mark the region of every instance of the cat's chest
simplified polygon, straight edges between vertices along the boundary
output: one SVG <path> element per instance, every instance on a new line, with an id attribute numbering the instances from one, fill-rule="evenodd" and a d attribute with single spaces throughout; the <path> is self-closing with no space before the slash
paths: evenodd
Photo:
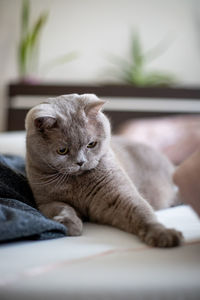
<path id="1" fill-rule="evenodd" d="M 88 210 L 94 198 L 94 194 L 96 195 L 97 191 L 99 191 L 102 186 L 101 180 L 102 174 L 101 174 L 96 170 L 92 170 L 94 171 L 88 172 L 80 176 L 74 176 L 70 177 L 67 181 L 62 184 L 62 186 L 59 191 L 59 195 L 57 192 L 57 195 L 54 194 L 55 197 L 59 197 L 59 200 L 68 204 L 72 206 L 77 210 L 83 215 L 87 217 L 88 213 Z"/>
<path id="2" fill-rule="evenodd" d="M 55 197 L 59 198 L 59 200 L 67 203 L 75 207 L 84 208 L 87 204 L 87 199 L 88 201 L 87 195 L 89 192 L 91 188 L 92 181 L 90 177 L 91 176 L 71 176 L 73 177 L 69 178 L 60 185 L 59 190 L 53 190 L 54 196 Z"/>

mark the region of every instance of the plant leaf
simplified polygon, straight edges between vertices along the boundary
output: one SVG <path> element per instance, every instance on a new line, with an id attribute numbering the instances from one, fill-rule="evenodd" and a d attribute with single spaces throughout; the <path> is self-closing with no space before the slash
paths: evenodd
<path id="1" fill-rule="evenodd" d="M 138 33 L 134 32 L 132 36 L 131 48 L 132 62 L 133 64 L 134 62 L 135 67 L 139 69 L 140 68 L 142 67 L 144 61 L 142 49 L 141 42 Z"/>
<path id="2" fill-rule="evenodd" d="M 39 44 L 39 40 L 41 31 L 47 20 L 49 14 L 45 13 L 41 15 L 40 16 L 35 23 L 32 29 L 28 35 L 27 38 L 27 66 L 30 72 L 36 69 L 37 65 L 38 48 Z"/>
<path id="3" fill-rule="evenodd" d="M 174 76 L 171 74 L 159 71 L 154 71 L 146 73 L 144 77 L 144 81 L 145 85 L 152 86 L 152 85 L 161 86 L 168 86 L 174 84 L 176 81 L 175 76 Z"/>
<path id="4" fill-rule="evenodd" d="M 30 9 L 30 5 L 29 0 L 23 0 L 22 4 L 21 19 L 21 28 L 20 39 L 18 47 L 18 62 L 19 72 L 21 76 L 23 76 L 25 72 L 26 69 L 27 53 L 28 40 L 27 39 L 29 24 Z"/>
<path id="5" fill-rule="evenodd" d="M 130 66 L 130 62 L 127 60 L 115 54 L 113 54 L 109 53 L 108 55 L 107 53 L 107 58 L 111 64 L 116 65 L 114 66 L 122 67 L 122 68 Z"/>
<path id="6" fill-rule="evenodd" d="M 22 7 L 21 24 L 21 39 L 22 39 L 27 35 L 29 26 L 30 7 L 30 5 L 29 0 L 23 0 Z"/>
<path id="7" fill-rule="evenodd" d="M 20 40 L 18 48 L 18 62 L 20 75 L 24 77 L 31 68 L 36 66 L 36 58 L 37 54 L 36 52 L 38 49 L 38 44 L 41 30 L 46 22 L 49 14 L 45 13 L 41 14 L 32 27 L 33 28 L 29 28 L 29 24 L 30 6 L 29 0 L 23 0 L 22 8 L 21 21 L 21 33 Z"/>
<path id="8" fill-rule="evenodd" d="M 29 35 L 30 51 L 35 46 L 38 41 L 40 33 L 47 20 L 48 16 L 48 13 L 45 13 L 43 14 L 38 18 Z"/>
<path id="9" fill-rule="evenodd" d="M 43 73 L 45 73 L 58 66 L 59 65 L 65 64 L 70 62 L 78 57 L 80 55 L 77 52 L 73 51 L 71 52 L 70 52 L 66 54 L 59 56 L 53 59 L 46 63 L 43 67 Z"/>
<path id="10" fill-rule="evenodd" d="M 145 59 L 145 61 L 149 63 L 150 62 L 156 59 L 164 54 L 168 49 L 170 47 L 169 42 L 165 41 L 167 40 L 162 40 L 162 41 L 152 48 L 146 51 L 145 55 L 144 53 Z"/>
<path id="11" fill-rule="evenodd" d="M 28 34 L 22 39 L 21 40 L 19 44 L 18 51 L 19 67 L 19 71 L 21 76 L 24 76 L 26 72 L 28 56 L 29 40 L 29 36 Z"/>

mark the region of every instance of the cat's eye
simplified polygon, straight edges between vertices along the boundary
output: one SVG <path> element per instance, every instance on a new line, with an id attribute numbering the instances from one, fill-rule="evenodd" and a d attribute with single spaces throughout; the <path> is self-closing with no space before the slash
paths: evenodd
<path id="1" fill-rule="evenodd" d="M 64 147 L 66 148 L 61 148 L 57 150 L 57 153 L 60 155 L 65 155 L 69 153 L 69 151 L 68 147 Z"/>
<path id="2" fill-rule="evenodd" d="M 94 148 L 97 144 L 97 142 L 92 142 L 88 144 L 87 147 L 88 148 Z"/>

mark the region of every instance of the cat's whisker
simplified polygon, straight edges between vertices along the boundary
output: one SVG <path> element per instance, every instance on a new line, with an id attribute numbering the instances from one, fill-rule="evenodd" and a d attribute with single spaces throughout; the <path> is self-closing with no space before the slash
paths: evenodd
<path id="1" fill-rule="evenodd" d="M 33 182 L 33 184 L 38 185 L 48 185 L 53 183 L 57 183 L 57 182 L 59 179 L 61 174 L 60 173 L 57 173 L 53 174 L 51 178 L 48 179 L 48 178 L 39 179 L 42 181 L 38 182 Z"/>
<path id="2" fill-rule="evenodd" d="M 46 180 L 56 177 L 54 176 L 58 174 L 57 173 L 53 173 L 51 174 L 45 174 L 44 176 L 40 177 L 38 177 L 38 180 Z"/>
<path id="3" fill-rule="evenodd" d="M 38 185 L 48 185 L 54 183 L 55 183 L 55 187 L 56 187 L 62 184 L 67 181 L 69 177 L 69 173 L 65 170 L 65 172 L 57 172 L 53 174 L 50 174 L 46 175 L 43 177 L 37 178 L 41 181 L 33 182 L 33 184 Z"/>
<path id="4" fill-rule="evenodd" d="M 60 185 L 61 185 L 62 180 L 63 176 L 63 174 L 61 173 L 55 185 L 55 189 L 56 188 Z"/>
<path id="5" fill-rule="evenodd" d="M 68 172 L 64 172 L 66 173 L 62 173 L 60 180 L 58 183 L 57 182 L 57 186 L 58 184 L 59 183 L 59 185 L 61 185 L 67 182 L 69 177 L 69 176 Z"/>
<path id="6" fill-rule="evenodd" d="M 57 174 L 58 173 L 54 173 L 52 174 L 45 174 L 45 175 L 41 177 L 37 177 L 38 181 L 37 182 L 41 181 L 45 181 L 45 182 L 55 178 Z"/>

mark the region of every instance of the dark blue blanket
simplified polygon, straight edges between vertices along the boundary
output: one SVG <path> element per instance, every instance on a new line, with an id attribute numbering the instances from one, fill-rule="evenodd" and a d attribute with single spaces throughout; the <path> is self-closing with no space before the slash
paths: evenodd
<path id="1" fill-rule="evenodd" d="M 66 227 L 58 223 L 44 217 L 37 209 L 32 193 L 25 175 L 25 164 L 24 159 L 16 156 L 4 156 L 0 155 L 0 242 L 6 242 L 20 240 L 39 240 L 56 238 L 66 236 Z"/>

